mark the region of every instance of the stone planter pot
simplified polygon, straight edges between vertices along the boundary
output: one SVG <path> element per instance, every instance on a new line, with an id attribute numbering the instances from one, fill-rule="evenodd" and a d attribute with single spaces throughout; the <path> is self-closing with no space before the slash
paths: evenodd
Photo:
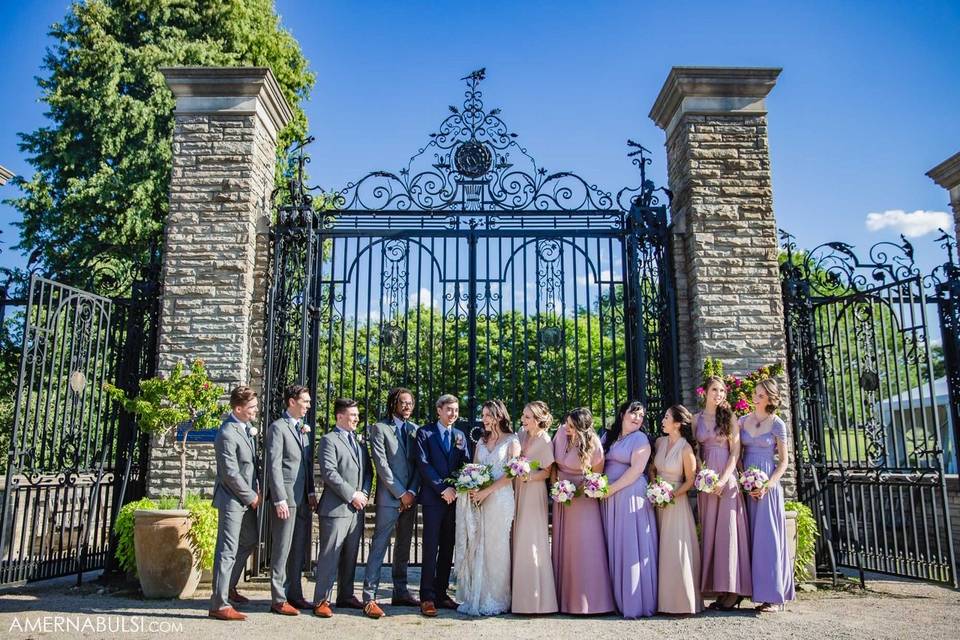
<path id="1" fill-rule="evenodd" d="M 795 557 L 796 559 L 796 552 L 798 536 L 796 519 L 797 517 L 797 512 L 790 510 L 785 511 L 786 528 L 786 532 L 788 547 L 788 552 L 792 567 Z"/>
<path id="2" fill-rule="evenodd" d="M 188 533 L 192 524 L 187 510 L 137 510 L 135 514 L 134 540 L 137 566 L 142 592 L 146 598 L 191 598 L 201 578 L 201 570 L 189 542 Z"/>

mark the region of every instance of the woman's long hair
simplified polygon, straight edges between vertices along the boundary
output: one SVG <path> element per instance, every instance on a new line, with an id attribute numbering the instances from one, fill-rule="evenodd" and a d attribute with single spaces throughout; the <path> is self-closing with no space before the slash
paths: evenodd
<path id="1" fill-rule="evenodd" d="M 604 453 L 608 453 L 611 447 L 617 440 L 620 436 L 622 432 L 624 419 L 627 414 L 631 414 L 641 410 L 645 411 L 645 407 L 641 402 L 628 400 L 621 404 L 618 409 L 616 417 L 610 428 L 606 431 L 603 443 Z M 640 430 L 646 434 L 645 423 L 645 419 L 641 425 Z"/>
<path id="2" fill-rule="evenodd" d="M 573 409 L 565 418 L 565 423 L 568 419 L 574 428 L 574 432 L 569 441 L 568 447 L 572 445 L 576 452 L 583 472 L 588 473 L 591 467 L 590 461 L 594 452 L 595 440 L 595 433 L 593 423 L 593 417 L 591 411 L 585 407 Z"/>
<path id="3" fill-rule="evenodd" d="M 729 438 L 731 433 L 731 424 L 734 420 L 734 415 L 733 410 L 729 403 L 725 399 L 717 404 L 715 416 L 715 435 L 725 438 Z M 713 385 L 718 384 L 726 391 L 726 384 L 724 380 L 717 376 L 711 376 L 707 378 L 704 389 L 708 392 Z"/>
<path id="4" fill-rule="evenodd" d="M 489 400 L 483 403 L 481 409 L 487 409 L 497 422 L 497 426 L 500 432 L 504 434 L 512 434 L 513 431 L 509 414 L 505 404 L 499 400 Z M 486 443 L 488 432 L 484 427 L 480 440 Z"/>
<path id="5" fill-rule="evenodd" d="M 680 434 L 696 451 L 697 442 L 694 435 L 692 426 L 693 422 L 693 417 L 689 410 L 682 405 L 678 404 L 672 406 L 667 410 L 674 422 L 680 423 Z"/>

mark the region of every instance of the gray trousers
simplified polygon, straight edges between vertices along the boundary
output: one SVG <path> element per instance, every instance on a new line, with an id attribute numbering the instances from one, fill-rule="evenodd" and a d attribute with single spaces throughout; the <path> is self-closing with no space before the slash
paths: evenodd
<path id="1" fill-rule="evenodd" d="M 335 602 L 331 599 L 334 583 L 337 583 L 337 601 L 342 601 L 354 595 L 354 578 L 359 548 L 363 532 L 363 511 L 347 517 L 319 516 L 319 548 L 315 574 L 314 602 L 318 604 L 324 601 Z"/>
<path id="2" fill-rule="evenodd" d="M 219 509 L 217 540 L 215 550 L 210 607 L 211 611 L 229 606 L 228 596 L 230 590 L 235 589 L 244 570 L 248 556 L 256 546 L 258 538 L 256 510 L 252 509 L 241 510 L 230 508 Z"/>
<path id="3" fill-rule="evenodd" d="M 271 534 L 272 538 L 271 553 L 271 597 L 274 604 L 304 600 L 302 586 L 302 574 L 310 531 L 312 512 L 307 503 L 299 505 L 289 506 L 290 516 L 284 520 L 278 518 L 274 505 L 270 505 Z"/>
<path id="4" fill-rule="evenodd" d="M 363 602 L 376 600 L 381 574 L 381 569 L 391 536 L 395 533 L 392 562 L 393 598 L 409 595 L 407 579 L 411 542 L 416 519 L 417 504 L 401 513 L 397 506 L 377 505 L 375 528 L 367 558 L 363 589 Z"/>

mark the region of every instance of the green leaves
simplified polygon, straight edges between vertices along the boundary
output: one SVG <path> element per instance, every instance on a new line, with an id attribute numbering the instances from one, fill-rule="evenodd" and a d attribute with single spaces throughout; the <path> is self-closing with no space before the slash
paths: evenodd
<path id="1" fill-rule="evenodd" d="M 797 541 L 794 571 L 795 581 L 800 582 L 810 579 L 807 568 L 814 558 L 816 541 L 819 536 L 819 531 L 816 521 L 810 508 L 804 504 L 799 502 L 787 501 L 784 506 L 787 511 L 793 511 L 797 513 L 796 522 L 798 539 Z"/>

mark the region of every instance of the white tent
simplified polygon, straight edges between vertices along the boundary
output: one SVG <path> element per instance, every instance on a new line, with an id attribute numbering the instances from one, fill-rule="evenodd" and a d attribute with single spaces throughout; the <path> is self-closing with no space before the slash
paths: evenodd
<path id="1" fill-rule="evenodd" d="M 940 441 L 944 451 L 944 465 L 946 472 L 956 474 L 958 470 L 957 451 L 949 408 L 948 386 L 946 376 L 933 380 L 932 391 L 928 382 L 878 402 L 878 412 L 886 427 L 888 457 L 903 457 L 897 453 L 904 451 L 903 442 L 897 443 L 893 440 L 902 433 L 908 438 L 925 430 L 932 432 L 934 423 L 934 409 L 936 413 L 936 422 L 940 428 Z"/>

